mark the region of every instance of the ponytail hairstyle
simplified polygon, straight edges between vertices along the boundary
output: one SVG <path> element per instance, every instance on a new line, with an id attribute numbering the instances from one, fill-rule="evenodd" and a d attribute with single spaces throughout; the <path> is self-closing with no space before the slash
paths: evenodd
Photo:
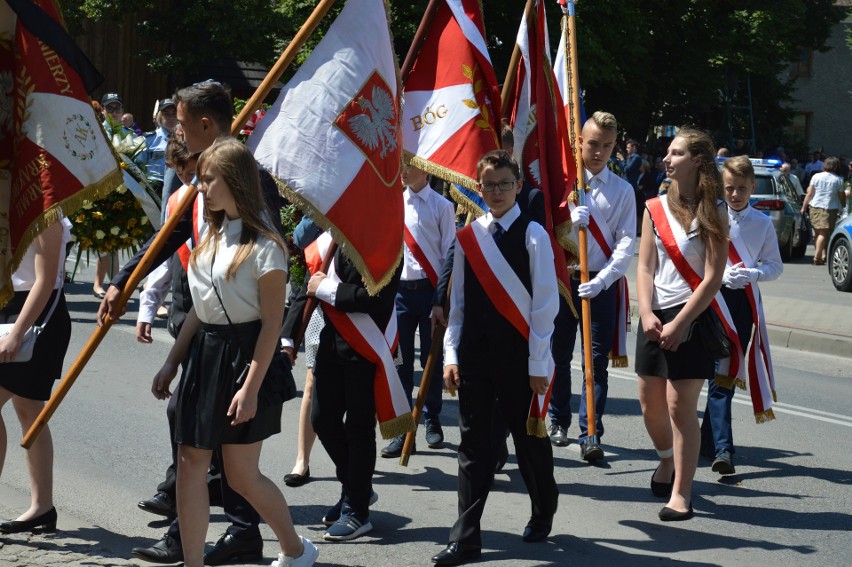
<path id="1" fill-rule="evenodd" d="M 215 168 L 232 193 L 239 217 L 242 221 L 242 230 L 238 248 L 226 273 L 226 280 L 236 273 L 243 261 L 247 258 L 256 242 L 261 235 L 273 240 L 287 256 L 287 248 L 280 234 L 271 225 L 271 213 L 263 197 L 257 164 L 251 152 L 237 139 L 230 137 L 223 137 L 218 139 L 198 157 L 197 172 L 199 179 L 209 168 Z M 190 260 L 193 267 L 196 267 L 196 258 L 212 246 L 213 252 L 217 252 L 219 240 L 217 237 L 223 224 L 225 215 L 224 210 L 212 211 L 205 207 L 204 216 L 209 228 L 199 244 L 192 252 Z"/>
<path id="2" fill-rule="evenodd" d="M 727 241 L 724 227 L 719 218 L 718 201 L 723 198 L 723 181 L 715 160 L 715 151 L 711 137 L 706 132 L 690 127 L 684 127 L 679 130 L 676 137 L 685 140 L 690 156 L 699 158 L 700 162 L 696 187 L 696 203 L 692 206 L 680 198 L 677 181 L 673 180 L 668 191 L 668 203 L 670 209 L 685 231 L 689 232 L 693 220 L 697 219 L 699 236 L 702 242 L 706 245 L 711 241 Z"/>

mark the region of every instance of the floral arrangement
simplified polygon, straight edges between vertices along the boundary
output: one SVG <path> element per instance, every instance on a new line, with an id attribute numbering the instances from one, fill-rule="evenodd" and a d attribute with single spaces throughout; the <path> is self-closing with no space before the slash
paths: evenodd
<path id="1" fill-rule="evenodd" d="M 140 203 L 123 184 L 103 199 L 95 202 L 84 201 L 82 207 L 69 218 L 73 222 L 72 239 L 78 243 L 81 250 L 92 250 L 101 255 L 112 253 L 129 248 L 134 250 L 153 234 L 153 228 Z"/>

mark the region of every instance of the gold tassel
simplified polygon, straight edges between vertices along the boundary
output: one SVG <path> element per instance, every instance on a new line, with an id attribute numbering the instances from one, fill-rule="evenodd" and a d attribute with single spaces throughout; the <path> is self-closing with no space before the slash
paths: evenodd
<path id="1" fill-rule="evenodd" d="M 760 424 L 775 420 L 774 411 L 771 408 L 766 411 L 755 413 L 755 419 L 757 424 Z"/>
<path id="2" fill-rule="evenodd" d="M 611 364 L 613 368 L 624 368 L 628 367 L 628 357 L 625 355 L 621 355 L 613 356 L 615 355 L 610 355 Z"/>
<path id="3" fill-rule="evenodd" d="M 409 164 L 425 172 L 436 176 L 446 181 L 460 185 L 471 190 L 475 190 L 476 186 L 476 180 L 444 167 L 433 163 L 415 155 L 408 151 L 404 151 L 404 161 Z"/>
<path id="4" fill-rule="evenodd" d="M 387 440 L 398 437 L 416 429 L 413 416 L 409 411 L 388 421 L 380 423 L 380 431 L 383 438 Z"/>
<path id="5" fill-rule="evenodd" d="M 776 402 L 778 401 L 777 396 L 777 394 L 775 390 L 773 388 L 772 393 L 773 401 Z"/>
<path id="6" fill-rule="evenodd" d="M 535 436 L 541 438 L 547 437 L 546 425 L 544 420 L 536 417 L 528 417 L 526 426 L 528 435 Z"/>
<path id="7" fill-rule="evenodd" d="M 736 382 L 736 377 L 733 377 L 720 374 L 717 374 L 714 380 L 714 384 L 718 387 L 733 390 L 734 386 Z"/>

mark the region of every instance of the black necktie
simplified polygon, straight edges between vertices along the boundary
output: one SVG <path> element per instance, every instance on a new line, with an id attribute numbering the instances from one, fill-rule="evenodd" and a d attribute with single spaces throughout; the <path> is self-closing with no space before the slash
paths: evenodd
<path id="1" fill-rule="evenodd" d="M 499 242 L 505 232 L 501 224 L 495 222 L 494 227 L 493 237 L 495 241 L 495 242 Z"/>

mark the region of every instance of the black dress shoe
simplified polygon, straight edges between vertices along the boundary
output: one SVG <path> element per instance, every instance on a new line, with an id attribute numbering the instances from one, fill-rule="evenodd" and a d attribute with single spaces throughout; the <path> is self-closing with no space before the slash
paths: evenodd
<path id="1" fill-rule="evenodd" d="M 402 435 L 395 438 L 385 447 L 380 451 L 382 458 L 397 458 L 401 456 L 405 440 L 406 435 Z M 416 442 L 412 448 L 411 454 L 416 453 Z"/>
<path id="2" fill-rule="evenodd" d="M 8 534 L 13 533 L 29 532 L 38 533 L 55 531 L 57 520 L 57 513 L 55 507 L 42 514 L 29 520 L 21 521 L 10 521 L 0 523 L 0 532 Z"/>
<path id="3" fill-rule="evenodd" d="M 659 465 L 652 475 L 650 487 L 653 495 L 662 498 L 669 498 L 672 492 L 675 475 L 675 472 L 673 471 L 670 483 L 658 482 L 654 480 L 654 476 L 659 469 Z"/>
<path id="4" fill-rule="evenodd" d="M 429 448 L 435 449 L 440 448 L 444 441 L 444 436 L 441 424 L 437 418 L 426 420 L 425 429 L 425 439 Z"/>
<path id="5" fill-rule="evenodd" d="M 172 518 L 176 517 L 176 504 L 174 499 L 166 492 L 159 492 L 151 498 L 138 502 L 138 507 L 145 511 L 157 515 Z"/>
<path id="6" fill-rule="evenodd" d="M 532 519 L 530 520 L 524 530 L 522 537 L 523 541 L 529 543 L 542 541 L 546 539 L 551 531 L 552 527 L 552 516 L 549 521 L 540 521 Z"/>
<path id="7" fill-rule="evenodd" d="M 304 474 L 290 473 L 284 476 L 283 480 L 286 485 L 292 487 L 299 487 L 307 483 L 310 479 L 310 469 L 309 466 Z"/>
<path id="8" fill-rule="evenodd" d="M 549 434 L 550 440 L 553 446 L 563 447 L 567 446 L 569 442 L 566 428 L 563 427 L 555 423 L 551 423 Z"/>
<path id="9" fill-rule="evenodd" d="M 691 519 L 694 515 L 693 507 L 690 502 L 688 510 L 684 512 L 675 510 L 668 507 L 663 507 L 659 514 L 659 519 L 664 522 L 669 521 L 682 521 Z"/>
<path id="10" fill-rule="evenodd" d="M 592 445 L 584 442 L 580 444 L 581 453 L 581 457 L 588 462 L 600 460 L 604 458 L 604 452 L 599 444 Z"/>
<path id="11" fill-rule="evenodd" d="M 431 558 L 432 562 L 439 566 L 446 565 L 459 565 L 480 558 L 481 554 L 481 548 L 467 545 L 456 542 L 452 542 L 443 550 Z"/>
<path id="12" fill-rule="evenodd" d="M 149 562 L 163 564 L 173 564 L 183 561 L 183 552 L 180 540 L 173 538 L 167 534 L 163 538 L 152 546 L 147 548 L 132 548 L 131 555 L 136 558 Z"/>
<path id="13" fill-rule="evenodd" d="M 263 559 L 263 541 L 260 537 L 249 539 L 241 539 L 229 533 L 225 533 L 217 542 L 213 548 L 204 555 L 204 564 L 212 566 L 225 565 L 235 563 L 248 563 L 257 562 Z"/>

